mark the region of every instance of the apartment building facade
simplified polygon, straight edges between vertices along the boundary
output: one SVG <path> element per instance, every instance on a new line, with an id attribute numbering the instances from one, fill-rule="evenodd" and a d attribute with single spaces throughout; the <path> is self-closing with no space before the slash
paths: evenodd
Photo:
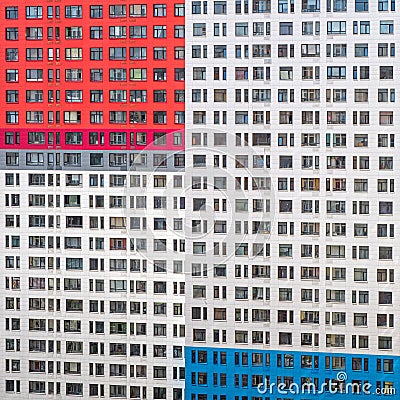
<path id="1" fill-rule="evenodd" d="M 273 391 L 273 386 L 312 385 L 329 399 L 329 382 L 344 390 L 344 384 L 368 385 L 372 394 L 400 392 L 398 339 L 399 291 L 397 287 L 398 231 L 396 152 L 399 145 L 396 131 L 398 19 L 395 1 L 263 0 L 160 2 L 63 1 L 4 3 L 1 10 L 3 110 L 0 114 L 1 216 L 4 231 L 0 245 L 4 254 L 0 301 L 4 315 L 0 322 L 2 358 L 0 389 L 6 398 L 102 398 L 221 400 L 311 399 L 322 394 Z M 346 392 L 346 399 L 360 395 Z"/>
<path id="2" fill-rule="evenodd" d="M 214 187 L 205 202 L 213 212 L 214 236 L 208 235 L 203 241 L 209 254 L 207 279 L 200 268 L 204 255 L 194 257 L 187 283 L 186 317 L 190 326 L 186 350 L 186 391 L 195 399 L 243 400 L 280 399 L 311 399 L 312 394 L 286 390 L 293 385 L 313 385 L 318 388 L 331 382 L 344 390 L 344 383 L 373 386 L 371 393 L 388 392 L 397 385 L 398 356 L 396 352 L 398 303 L 396 285 L 396 201 L 397 182 L 394 176 L 397 142 L 395 130 L 396 81 L 397 21 L 394 2 L 342 1 L 237 1 L 197 1 L 186 4 L 186 70 L 191 87 L 186 88 L 186 141 L 194 153 L 192 159 L 187 152 L 187 166 L 194 166 L 192 179 L 213 181 Z M 208 167 L 214 167 L 210 175 L 194 168 L 202 154 Z M 318 396 L 333 396 L 325 387 Z M 280 392 L 272 389 L 281 384 L 287 389 Z M 338 374 L 341 370 L 346 373 L 345 381 Z M 358 395 L 347 392 L 346 398 Z M 267 389 L 260 394 L 259 386 Z M 197 197 L 207 197 L 203 191 Z"/>
<path id="3" fill-rule="evenodd" d="M 161 4 L 148 2 L 140 4 L 81 1 L 27 3 L 20 1 L 2 5 L 2 42 L 1 57 L 4 61 L 5 109 L 1 116 L 3 212 L 6 229 L 2 242 L 5 257 L 2 302 L 5 312 L 1 327 L 4 356 L 2 396 L 20 398 L 40 397 L 167 398 L 182 399 L 184 382 L 184 280 L 182 276 L 183 252 L 172 250 L 181 239 L 182 211 L 173 204 L 183 185 L 184 115 L 184 5 L 178 3 Z M 174 217 L 175 231 L 168 224 Z"/>

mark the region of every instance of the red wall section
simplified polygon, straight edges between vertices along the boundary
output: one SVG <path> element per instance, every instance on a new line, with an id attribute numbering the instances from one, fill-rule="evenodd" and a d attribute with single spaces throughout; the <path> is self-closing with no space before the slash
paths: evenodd
<path id="1" fill-rule="evenodd" d="M 164 130 L 157 130 L 142 129 L 133 131 L 111 129 L 63 129 L 55 131 L 45 130 L 46 139 L 44 144 L 29 143 L 28 137 L 28 133 L 33 131 L 38 132 L 44 130 L 34 129 L 20 129 L 16 130 L 6 129 L 0 129 L 0 149 L 15 149 L 17 144 L 19 150 L 73 150 L 77 151 L 82 150 L 102 151 L 109 150 L 155 150 L 184 151 L 185 145 L 183 135 L 183 131 L 166 129 Z M 110 144 L 110 132 L 126 132 L 126 145 L 114 145 Z M 66 144 L 65 134 L 68 132 L 82 132 L 82 144 Z M 90 144 L 89 139 L 89 132 L 104 132 L 104 144 Z M 166 132 L 166 145 L 161 145 L 154 144 L 154 132 Z M 146 132 L 147 138 L 147 144 L 143 145 L 137 144 L 136 139 L 137 132 Z M 173 132 L 182 132 L 182 144 L 174 145 Z M 14 143 L 7 144 L 5 141 L 5 132 L 14 132 Z M 50 131 L 53 135 L 53 140 L 49 141 L 49 135 Z M 16 139 L 15 133 L 18 132 L 18 139 Z M 57 144 L 57 135 L 60 139 Z"/>
<path id="2" fill-rule="evenodd" d="M 146 129 L 182 129 L 184 125 L 175 123 L 174 111 L 184 111 L 184 102 L 175 102 L 174 90 L 184 90 L 184 81 L 175 81 L 174 68 L 184 68 L 184 59 L 175 59 L 174 54 L 175 47 L 184 47 L 185 38 L 174 38 L 174 25 L 184 25 L 184 16 L 174 17 L 174 2 L 153 0 L 125 1 L 118 0 L 108 1 L 80 0 L 46 1 L 5 0 L 0 6 L 0 38 L 2 45 L 0 49 L 0 80 L 2 84 L 1 94 L 0 127 L 10 126 L 11 130 L 27 127 L 31 130 L 55 129 L 62 128 L 74 130 L 83 130 L 79 127 L 100 130 L 108 128 L 112 130 L 125 129 L 129 126 L 129 111 L 147 111 L 147 123 L 140 126 Z M 127 68 L 127 82 L 109 82 L 109 68 Z M 126 47 L 127 61 L 109 61 L 109 47 Z M 109 92 L 111 90 L 128 90 L 128 103 L 109 103 Z M 147 17 L 129 18 L 129 4 L 147 4 Z M 81 111 L 81 121 L 79 126 L 63 123 L 63 111 Z M 139 39 L 129 39 L 129 26 L 147 25 L 147 38 Z M 65 69 L 80 68 L 83 73 L 83 82 L 65 82 Z M 25 6 L 43 6 L 43 19 L 25 19 Z M 127 39 L 109 39 L 109 26 L 127 26 Z M 147 60 L 129 60 L 129 47 L 147 47 Z M 147 81 L 129 81 L 129 68 L 147 68 Z M 147 103 L 129 103 L 129 90 L 147 90 Z M 127 124 L 109 124 L 109 111 L 127 111 Z M 127 6 L 127 18 L 109 18 L 109 8 L 111 4 Z M 43 27 L 43 40 L 26 40 L 25 27 Z M 83 57 L 82 61 L 65 61 L 65 48 L 82 48 Z M 43 61 L 25 61 L 26 48 L 43 48 Z M 26 69 L 43 69 L 43 82 L 25 82 Z M 26 103 L 25 90 L 43 90 L 43 103 Z M 65 90 L 83 90 L 83 101 L 79 103 L 69 103 L 65 101 Z M 82 5 L 83 18 L 65 18 L 65 7 L 69 5 Z M 81 26 L 83 31 L 83 39 L 65 39 L 65 27 Z M 27 111 L 44 111 L 44 123 L 26 123 L 25 115 Z M 167 3 L 167 17 L 153 17 L 153 4 Z M 167 103 L 153 103 L 153 90 L 167 89 Z M 90 4 L 103 5 L 103 19 L 90 19 Z M 5 103 L 6 89 L 19 91 L 19 104 Z M 103 111 L 104 123 L 99 126 L 90 123 L 90 111 Z M 18 6 L 19 10 L 18 20 L 5 19 L 5 6 Z M 90 47 L 103 47 L 103 61 L 90 61 Z M 103 68 L 103 82 L 90 82 L 90 68 Z M 153 81 L 153 68 L 167 68 L 167 81 Z M 6 69 L 19 69 L 19 83 L 6 83 Z M 167 111 L 167 124 L 153 124 L 153 111 Z M 153 38 L 153 29 L 154 25 L 165 25 L 167 29 L 167 38 Z M 103 26 L 103 40 L 90 39 L 90 26 Z M 153 47 L 166 47 L 167 55 L 166 60 L 153 60 Z M 19 61 L 6 62 L 6 48 L 19 48 Z M 90 89 L 103 90 L 103 103 L 90 103 Z M 6 123 L 6 110 L 19 111 L 19 123 L 12 125 Z M 6 40 L 6 27 L 19 27 L 19 40 Z M 47 48 L 60 49 L 60 60 L 47 61 Z M 60 102 L 47 103 L 47 90 L 60 91 Z M 47 18 L 47 6 L 60 7 L 60 19 L 56 18 L 55 11 L 52 19 Z M 60 39 L 47 40 L 47 30 L 51 26 L 55 36 L 55 28 L 60 28 Z M 54 123 L 47 123 L 47 111 L 54 111 Z M 48 82 L 47 76 L 49 68 L 54 70 L 54 82 Z M 56 123 L 55 112 L 60 110 L 60 123 Z M 60 81 L 56 81 L 56 69 L 60 69 Z M 184 3 L 176 0 L 177 4 Z"/>

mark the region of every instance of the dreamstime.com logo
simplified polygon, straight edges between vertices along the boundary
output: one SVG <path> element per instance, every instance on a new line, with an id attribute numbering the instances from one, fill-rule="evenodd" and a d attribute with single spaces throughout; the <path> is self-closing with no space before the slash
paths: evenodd
<path id="1" fill-rule="evenodd" d="M 377 387 L 374 389 L 370 383 L 366 383 L 362 384 L 357 382 L 350 382 L 346 383 L 347 375 L 343 370 L 337 373 L 336 379 L 330 380 L 318 386 L 311 382 L 304 383 L 300 385 L 296 383 L 291 383 L 289 386 L 284 383 L 274 384 L 276 383 L 270 383 L 266 380 L 258 385 L 257 389 L 260 394 L 272 394 L 276 393 L 285 395 L 290 394 L 296 395 L 297 394 L 313 394 L 318 395 L 326 393 L 333 394 L 353 394 L 376 395 L 396 395 L 396 390 L 393 386 L 387 387 Z"/>

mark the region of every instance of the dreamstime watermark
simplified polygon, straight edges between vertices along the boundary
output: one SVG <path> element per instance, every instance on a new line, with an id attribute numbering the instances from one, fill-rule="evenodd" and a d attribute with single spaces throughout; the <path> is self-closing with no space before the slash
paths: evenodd
<path id="1" fill-rule="evenodd" d="M 267 379 L 262 383 L 257 386 L 258 393 L 263 394 L 281 394 L 285 395 L 290 394 L 296 395 L 301 394 L 311 394 L 318 395 L 326 393 L 333 394 L 353 394 L 376 395 L 396 395 L 396 390 L 393 386 L 379 387 L 373 387 L 373 385 L 367 382 L 363 384 L 360 382 L 346 382 L 348 377 L 345 371 L 341 371 L 336 374 L 336 379 L 330 379 L 319 386 L 312 382 L 307 382 L 300 384 L 293 382 L 288 385 L 284 383 L 274 384 L 276 383 L 269 383 Z"/>

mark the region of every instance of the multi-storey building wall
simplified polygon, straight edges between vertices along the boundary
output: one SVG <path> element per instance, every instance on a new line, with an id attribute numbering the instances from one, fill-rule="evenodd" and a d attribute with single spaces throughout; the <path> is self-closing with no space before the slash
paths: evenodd
<path id="1" fill-rule="evenodd" d="M 396 238 L 398 234 L 396 159 L 399 144 L 396 133 L 398 49 L 397 31 L 399 22 L 394 2 L 376 1 L 237 1 L 194 1 L 186 3 L 186 99 L 187 185 L 192 185 L 192 229 L 186 245 L 194 255 L 188 266 L 186 310 L 187 329 L 186 366 L 186 398 L 196 400 L 310 399 L 311 395 L 277 391 L 277 384 L 312 383 L 318 388 L 325 382 L 370 383 L 376 390 L 398 386 L 399 353 L 396 349 L 399 303 Z M 339 371 L 347 372 L 347 381 L 336 377 Z M 257 388 L 260 383 L 267 390 L 262 394 Z"/>
<path id="2" fill-rule="evenodd" d="M 398 19 L 395 2 L 384 1 L 264 1 L 112 2 L 81 0 L 34 2 L 3 2 L 0 11 L 2 110 L 0 114 L 0 225 L 4 230 L 0 239 L 2 275 L 0 283 L 0 347 L 4 362 L 0 367 L 2 398 L 102 398 L 221 400 L 309 399 L 318 395 L 278 392 L 278 384 L 312 384 L 324 393 L 323 384 L 370 384 L 370 393 L 400 391 L 398 339 L 399 301 L 396 240 L 398 227 L 396 160 L 398 141 L 396 130 Z"/>
<path id="3" fill-rule="evenodd" d="M 2 110 L 0 118 L 1 225 L 4 230 L 0 242 L 2 261 L 0 338 L 3 362 L 1 368 L 0 398 L 68 398 L 72 396 L 112 398 L 182 399 L 184 382 L 184 349 L 185 327 L 183 309 L 185 289 L 183 272 L 184 243 L 181 234 L 184 210 L 178 207 L 183 183 L 184 149 L 184 5 L 177 2 L 97 2 L 85 1 L 3 2 L 0 9 L 1 20 Z"/>

